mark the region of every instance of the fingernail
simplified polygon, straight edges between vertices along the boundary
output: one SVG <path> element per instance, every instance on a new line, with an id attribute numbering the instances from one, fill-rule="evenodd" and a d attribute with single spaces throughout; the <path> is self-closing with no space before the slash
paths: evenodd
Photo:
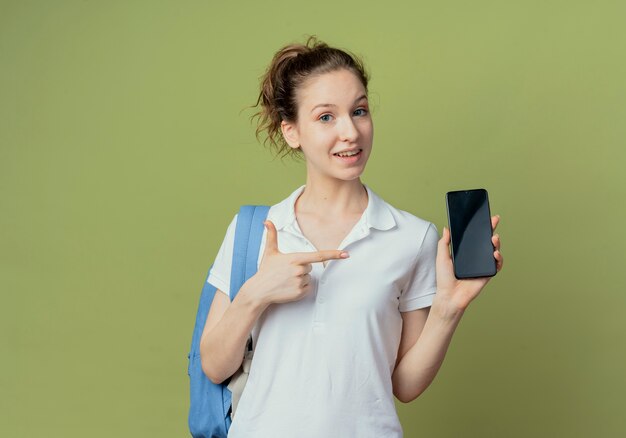
<path id="1" fill-rule="evenodd" d="M 344 251 L 345 252 L 340 253 L 340 257 L 344 258 L 348 258 L 350 257 L 349 253 Z"/>

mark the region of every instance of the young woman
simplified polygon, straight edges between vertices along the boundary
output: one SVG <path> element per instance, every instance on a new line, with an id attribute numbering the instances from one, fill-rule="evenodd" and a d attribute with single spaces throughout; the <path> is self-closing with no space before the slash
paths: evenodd
<path id="1" fill-rule="evenodd" d="M 255 352 L 248 379 L 229 433 L 229 437 L 279 438 L 284 437 L 402 437 L 402 429 L 395 410 L 394 396 L 404 403 L 414 400 L 430 385 L 440 367 L 453 334 L 466 308 L 490 279 L 456 280 L 448 248 L 450 236 L 445 226 L 440 240 L 434 224 L 389 205 L 360 179 L 372 150 L 373 126 L 368 103 L 368 77 L 360 61 L 352 55 L 311 38 L 303 45 L 288 45 L 276 53 L 262 81 L 260 96 L 259 132 L 263 132 L 280 153 L 303 156 L 306 162 L 306 183 L 269 210 L 256 273 L 243 286 L 232 303 L 229 298 L 230 268 L 236 220 L 231 221 L 208 280 L 218 288 L 201 338 L 201 358 L 204 371 L 213 382 L 222 382 L 234 373 L 241 364 L 247 339 L 252 331 Z M 502 266 L 499 235 L 493 235 L 498 272 Z M 492 226 L 495 230 L 499 217 L 492 217 Z"/>

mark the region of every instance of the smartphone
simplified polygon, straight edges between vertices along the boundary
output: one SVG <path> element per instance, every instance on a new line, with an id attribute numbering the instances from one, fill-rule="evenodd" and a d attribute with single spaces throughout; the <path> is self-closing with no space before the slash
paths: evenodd
<path id="1" fill-rule="evenodd" d="M 496 274 L 496 261 L 493 255 L 495 249 L 491 240 L 492 236 L 491 216 L 487 191 L 483 189 L 451 191 L 446 194 L 446 202 L 449 228 L 451 235 L 451 248 L 455 277 L 458 279 L 484 277 L 490 277 Z"/>

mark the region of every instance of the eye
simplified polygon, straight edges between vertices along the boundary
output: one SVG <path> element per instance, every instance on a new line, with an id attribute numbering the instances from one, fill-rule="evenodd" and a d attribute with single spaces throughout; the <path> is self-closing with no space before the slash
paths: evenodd
<path id="1" fill-rule="evenodd" d="M 367 114 L 368 113 L 367 109 L 363 108 L 359 108 L 354 111 L 354 115 L 359 116 L 363 116 Z"/>
<path id="2" fill-rule="evenodd" d="M 331 121 L 332 116 L 329 114 L 324 114 L 320 116 L 319 119 L 320 120 L 323 122 L 327 122 Z"/>

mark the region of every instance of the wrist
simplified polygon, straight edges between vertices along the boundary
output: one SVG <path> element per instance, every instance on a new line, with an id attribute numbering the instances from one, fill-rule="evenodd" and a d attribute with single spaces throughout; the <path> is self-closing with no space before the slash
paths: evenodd
<path id="1" fill-rule="evenodd" d="M 441 299 L 437 299 L 437 294 L 431 308 L 429 314 L 445 323 L 449 323 L 458 324 L 463 315 L 466 309 L 455 305 L 449 301 Z"/>
<path id="2" fill-rule="evenodd" d="M 264 299 L 264 294 L 260 294 L 252 281 L 253 277 L 252 277 L 242 286 L 237 296 L 241 296 L 244 303 L 248 306 L 256 313 L 262 313 L 270 304 Z"/>

